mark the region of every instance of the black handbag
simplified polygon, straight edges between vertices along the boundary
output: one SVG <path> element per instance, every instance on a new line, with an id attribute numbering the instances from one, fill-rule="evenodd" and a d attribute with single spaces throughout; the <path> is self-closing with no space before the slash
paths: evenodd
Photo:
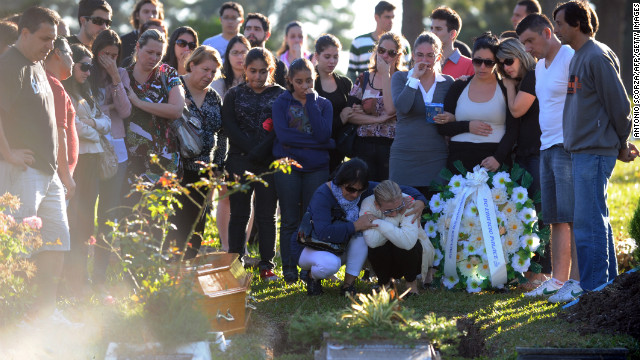
<path id="1" fill-rule="evenodd" d="M 304 215 L 298 230 L 297 237 L 298 243 L 316 250 L 327 251 L 339 256 L 345 252 L 349 241 L 348 240 L 340 243 L 334 243 L 317 239 L 313 237 L 313 220 L 309 211 L 307 211 Z M 346 218 L 346 214 L 342 208 L 338 205 L 331 208 L 332 223 L 339 222 L 349 222 Z"/>

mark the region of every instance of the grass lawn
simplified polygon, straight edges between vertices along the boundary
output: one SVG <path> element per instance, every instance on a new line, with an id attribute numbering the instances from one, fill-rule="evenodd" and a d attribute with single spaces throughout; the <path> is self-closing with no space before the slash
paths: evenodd
<path id="1" fill-rule="evenodd" d="M 571 324 L 557 317 L 562 310 L 561 306 L 551 304 L 542 299 L 530 299 L 523 296 L 521 290 L 499 293 L 486 292 L 479 294 L 472 294 L 435 289 L 424 291 L 420 296 L 411 298 L 403 303 L 414 310 L 419 315 L 434 311 L 438 316 L 471 320 L 484 342 L 480 358 L 493 359 L 516 359 L 516 346 L 527 347 L 625 347 L 630 350 L 630 359 L 640 358 L 640 343 L 630 336 L 600 333 L 583 335 L 579 324 Z M 288 342 L 288 325 L 291 318 L 298 314 L 330 311 L 347 307 L 349 300 L 339 297 L 339 283 L 325 283 L 325 295 L 317 297 L 308 297 L 303 284 L 287 285 L 282 281 L 269 284 L 261 283 L 256 272 L 251 290 L 257 301 L 257 310 L 252 312 L 248 333 L 231 337 L 232 342 L 226 353 L 216 353 L 218 357 L 232 359 L 313 359 L 314 348 Z M 640 196 L 640 159 L 628 164 L 617 162 L 608 192 L 611 222 L 616 239 L 628 238 L 628 224 Z M 456 348 L 443 348 L 447 359 L 461 358 Z M 370 285 L 360 282 L 358 290 L 367 291 Z M 640 147 L 640 140 L 635 144 Z"/>

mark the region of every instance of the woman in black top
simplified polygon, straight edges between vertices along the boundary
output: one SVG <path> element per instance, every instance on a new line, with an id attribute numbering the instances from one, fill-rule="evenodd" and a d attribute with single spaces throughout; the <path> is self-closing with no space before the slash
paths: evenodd
<path id="1" fill-rule="evenodd" d="M 275 138 L 272 119 L 272 106 L 277 97 L 285 90 L 274 82 L 275 61 L 273 55 L 265 48 L 253 48 L 247 54 L 245 60 L 245 72 L 246 82 L 230 89 L 225 96 L 222 115 L 224 129 L 229 139 L 229 153 L 227 161 L 227 169 L 230 174 L 243 177 L 246 170 L 256 175 L 267 172 L 273 158 L 271 149 Z M 267 187 L 260 183 L 252 183 L 248 192 L 238 192 L 230 196 L 229 252 L 240 254 L 241 258 L 245 255 L 246 230 L 251 210 L 251 196 L 255 191 L 255 219 L 259 227 L 260 276 L 262 280 L 273 281 L 279 279 L 273 272 L 274 267 L 276 226 L 275 221 L 277 198 L 274 185 Z M 274 184 L 273 174 L 262 178 L 269 184 Z"/>
<path id="2" fill-rule="evenodd" d="M 198 156 L 191 158 L 181 158 L 184 171 L 183 177 L 181 181 L 182 185 L 189 188 L 188 184 L 199 181 L 202 176 L 199 172 L 202 166 L 196 162 L 215 163 L 222 172 L 227 150 L 227 138 L 222 128 L 222 120 L 221 115 L 222 99 L 210 86 L 211 82 L 220 75 L 221 59 L 217 50 L 208 46 L 199 46 L 185 61 L 186 75 L 180 77 L 185 90 L 185 99 L 192 117 L 196 118 L 200 121 L 202 128 L 203 149 Z M 204 230 L 207 211 L 203 212 L 201 218 L 197 218 L 200 209 L 185 196 L 181 196 L 179 200 L 183 206 L 177 213 L 173 222 L 177 227 L 175 233 L 178 248 L 182 249 L 187 240 L 187 236 L 194 221 L 198 221 L 195 231 L 202 235 Z M 185 253 L 185 258 L 191 258 L 196 255 L 201 243 L 201 236 L 197 235 L 189 239 L 190 246 Z M 196 191 L 191 191 L 190 196 L 202 206 L 206 200 Z"/>
<path id="3" fill-rule="evenodd" d="M 315 81 L 314 87 L 318 94 L 331 102 L 333 109 L 332 137 L 335 141 L 346 121 L 346 117 L 343 122 L 340 116 L 342 110 L 346 107 L 348 103 L 347 99 L 352 87 L 352 83 L 350 79 L 344 76 L 338 74 L 334 72 L 339 60 L 339 53 L 341 49 L 341 44 L 335 36 L 329 34 L 325 34 L 316 40 L 315 49 L 315 56 L 317 63 L 316 71 L 318 75 Z M 345 155 L 336 149 L 329 151 L 330 158 L 329 163 L 329 172 L 332 173 L 343 160 Z"/>
<path id="4" fill-rule="evenodd" d="M 191 55 L 195 48 L 199 46 L 197 31 L 187 26 L 182 26 L 173 31 L 169 40 L 167 51 L 165 57 L 163 58 L 163 62 L 176 69 L 179 75 L 185 75 L 187 71 L 185 66 L 187 58 Z"/>

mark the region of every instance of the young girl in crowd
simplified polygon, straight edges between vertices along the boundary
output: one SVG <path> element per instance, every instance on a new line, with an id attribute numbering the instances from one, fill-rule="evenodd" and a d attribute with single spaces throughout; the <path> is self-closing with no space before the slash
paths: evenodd
<path id="1" fill-rule="evenodd" d="M 273 74 L 275 70 L 275 61 L 272 54 L 264 48 L 254 48 L 247 53 L 244 66 L 246 82 L 230 89 L 224 99 L 222 116 L 224 129 L 229 139 L 229 149 L 227 161 L 227 170 L 233 176 L 240 176 L 243 182 L 245 170 L 260 175 L 268 171 L 270 163 L 273 159 L 272 152 L 274 138 L 272 116 L 272 106 L 275 101 L 285 90 L 273 82 Z M 260 183 L 251 183 L 249 191 L 236 193 L 230 196 L 229 252 L 240 254 L 242 258 L 245 253 L 246 230 L 251 210 L 251 196 L 255 192 L 255 219 L 259 227 L 260 275 L 262 280 L 276 280 L 277 276 L 273 272 L 274 267 L 276 226 L 275 221 L 277 198 L 274 186 L 267 187 Z M 262 178 L 269 184 L 273 184 L 273 175 L 268 175 Z"/>
<path id="2" fill-rule="evenodd" d="M 187 73 L 185 66 L 187 58 L 191 55 L 195 48 L 199 46 L 197 32 L 189 26 L 181 26 L 172 33 L 169 41 L 167 53 L 164 57 L 163 62 L 174 68 L 181 76 Z"/>
<path id="3" fill-rule="evenodd" d="M 153 29 L 144 32 L 140 37 L 136 46 L 135 61 L 127 70 L 130 79 L 129 98 L 133 107 L 126 141 L 129 145 L 129 172 L 131 176 L 142 176 L 155 183 L 164 172 L 158 167 L 150 163 L 150 154 L 157 154 L 161 164 L 167 171 L 177 172 L 179 159 L 176 145 L 169 135 L 169 129 L 171 122 L 181 116 L 185 103 L 182 85 L 175 69 L 166 64 L 162 64 L 161 60 L 166 50 L 167 41 L 163 34 Z"/>
<path id="4" fill-rule="evenodd" d="M 87 245 L 89 239 L 94 233 L 94 219 L 95 207 L 98 195 L 99 177 L 98 167 L 100 154 L 104 151 L 100 143 L 100 136 L 107 134 L 110 130 L 111 121 L 100 109 L 99 105 L 92 93 L 88 79 L 93 63 L 93 55 L 87 48 L 79 44 L 75 44 L 71 46 L 74 64 L 72 76 L 63 82 L 64 86 L 72 101 L 76 110 L 75 124 L 79 140 L 79 156 L 74 175 L 76 186 L 75 195 L 71 198 L 68 211 L 71 245 L 71 249 L 65 261 L 65 277 L 68 281 L 72 294 L 77 297 L 83 296 L 88 275 L 87 263 L 88 249 Z"/>
<path id="5" fill-rule="evenodd" d="M 316 188 L 329 178 L 329 149 L 336 146 L 331 138 L 332 117 L 332 107 L 330 102 L 316 93 L 313 88 L 316 75 L 312 64 L 309 60 L 301 58 L 294 61 L 289 68 L 288 74 L 289 90 L 284 92 L 273 104 L 273 124 L 276 136 L 273 148 L 273 155 L 277 158 L 287 157 L 297 161 L 303 167 L 299 168 L 293 167 L 290 174 L 279 172 L 275 173 L 275 181 L 281 212 L 280 245 L 284 279 L 291 284 L 298 279 L 297 264 L 291 257 L 291 240 L 309 203 L 311 197 Z"/>
<path id="6" fill-rule="evenodd" d="M 333 110 L 332 133 L 332 137 L 335 141 L 344 124 L 340 117 L 341 113 L 347 106 L 347 99 L 352 87 L 352 83 L 350 79 L 335 72 L 336 67 L 339 61 L 339 54 L 341 49 L 341 45 L 338 39 L 334 35 L 326 34 L 318 38 L 315 45 L 315 57 L 317 64 L 316 68 L 318 75 L 315 80 L 314 88 L 318 94 L 331 102 Z M 333 148 L 329 153 L 330 158 L 329 163 L 329 171 L 332 173 L 343 160 L 345 155 Z"/>
<path id="7" fill-rule="evenodd" d="M 450 136 L 448 166 L 453 172 L 458 172 L 453 163 L 459 159 L 467 170 L 472 170 L 475 165 L 480 165 L 491 171 L 497 171 L 502 164 L 510 165 L 510 154 L 517 137 L 517 125 L 506 105 L 506 90 L 501 80 L 499 80 L 496 68 L 496 54 L 499 44 L 496 36 L 489 32 L 483 34 L 474 41 L 472 56 L 472 63 L 476 74 L 465 80 L 460 79 L 454 82 L 446 96 L 444 106 L 445 116 L 436 120 L 439 132 L 443 135 Z"/>
<path id="8" fill-rule="evenodd" d="M 190 188 L 189 184 L 199 181 L 202 176 L 200 172 L 201 166 L 196 162 L 215 163 L 222 172 L 227 150 L 227 139 L 222 129 L 221 109 L 222 101 L 219 95 L 209 86 L 214 79 L 220 76 L 220 70 L 222 61 L 217 50 L 208 46 L 199 46 L 185 61 L 186 75 L 180 77 L 185 90 L 185 97 L 191 116 L 199 120 L 202 127 L 203 148 L 200 154 L 195 157 L 187 159 L 181 159 L 184 171 L 181 185 Z M 194 236 L 188 240 L 187 236 L 194 222 L 198 221 L 195 231 L 202 235 L 204 231 L 207 210 L 198 218 L 200 208 L 185 196 L 180 196 L 179 199 L 183 206 L 177 213 L 173 222 L 177 228 L 174 233 L 177 238 L 177 247 L 182 249 L 187 240 L 190 244 L 184 257 L 188 259 L 196 256 L 202 240 L 200 236 Z M 198 192 L 191 190 L 190 197 L 202 206 L 206 201 Z"/>
<path id="9" fill-rule="evenodd" d="M 408 72 L 396 72 L 392 79 L 392 93 L 395 107 L 397 111 L 397 120 L 395 136 L 390 153 L 390 179 L 400 184 L 413 186 L 430 199 L 429 187 L 434 180 L 439 182 L 439 173 L 446 166 L 447 156 L 447 146 L 442 136 L 438 133 L 434 119 L 427 121 L 427 104 L 442 104 L 453 80 L 450 76 L 441 74 L 440 63 L 442 45 L 439 38 L 432 33 L 426 32 L 420 35 L 414 43 L 413 52 L 413 68 Z"/>
<path id="10" fill-rule="evenodd" d="M 359 125 L 353 147 L 354 154 L 366 162 L 369 167 L 370 178 L 374 181 L 381 181 L 389 178 L 389 158 L 391 145 L 395 136 L 396 116 L 396 110 L 393 102 L 391 88 L 391 77 L 396 71 L 404 69 L 403 62 L 403 56 L 402 37 L 393 33 L 385 33 L 380 38 L 372 54 L 370 69 L 359 76 L 350 94 L 356 97 L 362 101 L 362 105 L 354 105 L 350 112 L 346 114 L 350 123 Z"/>
<path id="11" fill-rule="evenodd" d="M 109 233 L 111 229 L 105 222 L 121 219 L 123 214 L 120 208 L 122 202 L 124 189 L 128 187 L 125 183 L 127 169 L 128 157 L 125 141 L 125 127 L 123 119 L 127 118 L 131 113 L 131 105 L 125 89 L 129 87 L 130 82 L 126 70 L 118 66 L 118 61 L 121 50 L 121 43 L 119 37 L 113 30 L 106 29 L 97 36 L 92 45 L 92 51 L 95 56 L 94 66 L 89 79 L 91 84 L 92 91 L 98 101 L 100 108 L 111 120 L 111 132 L 105 135 L 113 147 L 118 159 L 118 169 L 116 175 L 110 179 L 100 180 L 99 187 L 98 218 L 98 226 L 99 232 L 103 237 Z M 104 243 L 94 248 L 93 286 L 99 288 L 105 284 L 105 277 L 111 251 Z"/>
<path id="12" fill-rule="evenodd" d="M 281 46 L 276 55 L 286 65 L 287 69 L 295 59 L 302 58 L 309 58 L 310 54 L 306 49 L 306 35 L 303 30 L 301 22 L 296 21 L 288 23 L 285 29 L 285 37 Z"/>

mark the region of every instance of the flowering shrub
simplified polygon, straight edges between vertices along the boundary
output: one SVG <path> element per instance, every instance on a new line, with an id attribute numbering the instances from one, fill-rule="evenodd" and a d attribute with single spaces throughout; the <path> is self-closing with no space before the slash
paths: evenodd
<path id="1" fill-rule="evenodd" d="M 426 221 L 425 230 L 435 248 L 435 258 L 434 267 L 438 268 L 435 276 L 447 288 L 465 289 L 469 292 L 476 292 L 494 287 L 500 288 L 507 284 L 526 281 L 522 273 L 530 270 L 538 273 L 541 269 L 539 264 L 530 262 L 535 253 L 542 254 L 548 235 L 538 230 L 534 201 L 528 197 L 527 187 L 531 185 L 533 178 L 516 164 L 510 172 L 487 173 L 483 168 L 476 167 L 472 173 L 467 173 L 458 162 L 456 166 L 464 175 L 454 175 L 446 169 L 441 175 L 450 182 L 446 185 L 434 185 L 438 193 L 431 198 L 429 204 L 432 213 L 424 215 Z M 451 254 L 451 261 L 455 261 L 455 272 L 445 270 L 445 262 L 447 243 L 449 237 L 458 244 L 449 248 L 457 252 Z M 458 226 L 457 234 L 452 234 L 451 226 Z M 500 240 L 497 244 L 490 241 L 491 235 Z M 479 196 L 481 188 L 485 189 L 486 197 Z M 480 210 L 476 201 L 481 201 L 485 206 Z M 495 234 L 492 229 L 495 225 L 499 234 Z M 502 270 L 502 282 L 496 280 L 500 275 Z M 496 221 L 491 221 L 491 211 Z"/>
<path id="2" fill-rule="evenodd" d="M 8 193 L 0 196 L 0 320 L 9 321 L 19 318 L 31 302 L 32 295 L 30 287 L 26 285 L 26 280 L 34 276 L 36 270 L 35 266 L 28 258 L 30 253 L 42 245 L 39 230 L 42 226 L 42 220 L 37 217 L 24 218 L 20 223 L 9 213 L 19 210 L 20 204 L 19 198 Z"/>

